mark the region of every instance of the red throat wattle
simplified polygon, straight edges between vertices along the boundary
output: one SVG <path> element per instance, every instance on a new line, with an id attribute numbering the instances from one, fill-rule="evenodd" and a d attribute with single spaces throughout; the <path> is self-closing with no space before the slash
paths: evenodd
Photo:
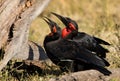
<path id="1" fill-rule="evenodd" d="M 64 28 L 62 31 L 62 38 L 64 38 L 71 33 L 71 30 Z"/>

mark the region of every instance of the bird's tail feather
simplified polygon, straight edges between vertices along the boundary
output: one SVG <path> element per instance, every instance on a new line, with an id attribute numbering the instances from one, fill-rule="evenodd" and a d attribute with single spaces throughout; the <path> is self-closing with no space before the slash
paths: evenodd
<path id="1" fill-rule="evenodd" d="M 100 44 L 109 45 L 111 44 L 103 40 L 96 37 L 93 38 Z"/>
<path id="2" fill-rule="evenodd" d="M 108 75 L 108 77 L 111 73 L 112 75 L 112 72 L 103 67 L 99 66 L 94 66 L 94 70 L 95 69 L 104 74 L 104 75 Z"/>
<path id="3" fill-rule="evenodd" d="M 102 59 L 104 62 L 106 66 L 110 66 L 109 62 L 107 61 L 105 60 L 107 59 L 102 58 Z"/>
<path id="4" fill-rule="evenodd" d="M 105 58 L 106 57 L 106 53 L 110 52 L 108 51 L 110 50 L 106 49 L 100 45 L 97 45 L 97 47 L 96 51 L 98 55 L 99 53 L 100 57 L 104 57 Z"/>

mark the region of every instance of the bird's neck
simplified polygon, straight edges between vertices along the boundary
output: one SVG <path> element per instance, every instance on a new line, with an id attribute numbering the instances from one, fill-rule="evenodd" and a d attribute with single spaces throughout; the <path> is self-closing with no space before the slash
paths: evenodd
<path id="1" fill-rule="evenodd" d="M 61 36 L 57 33 L 55 33 L 51 36 L 47 35 L 45 38 L 44 42 L 46 43 L 49 42 L 58 40 L 60 37 Z"/>

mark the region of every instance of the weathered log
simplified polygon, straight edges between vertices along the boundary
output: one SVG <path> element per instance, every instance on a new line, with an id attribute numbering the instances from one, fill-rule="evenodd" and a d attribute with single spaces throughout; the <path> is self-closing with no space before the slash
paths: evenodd
<path id="1" fill-rule="evenodd" d="M 29 40 L 27 45 L 29 46 L 25 47 L 24 47 L 20 50 L 22 51 L 20 51 L 13 57 L 14 59 L 27 60 L 32 60 L 39 61 L 40 59 L 40 61 L 48 59 L 48 58 L 44 50 L 41 46 L 42 45 L 37 44 L 37 43 L 30 41 Z"/>
<path id="2" fill-rule="evenodd" d="M 77 72 L 68 74 L 55 78 L 52 78 L 48 81 L 113 81 L 111 80 L 116 81 L 120 81 L 120 68 L 116 69 L 111 69 L 112 74 L 110 76 L 106 76 L 99 72 L 95 70 L 90 70 Z"/>
<path id="3" fill-rule="evenodd" d="M 44 9 L 47 5 L 50 0 L 1 0 L 0 3 L 0 50 L 1 48 L 4 52 L 4 56 L 2 60 L 0 62 L 0 70 L 2 70 L 8 62 L 10 60 L 16 55 L 22 56 L 24 60 L 25 59 L 32 59 L 34 58 L 30 56 L 35 49 L 31 48 L 33 47 L 28 40 L 29 28 L 31 23 Z M 36 44 L 34 44 L 34 46 L 36 45 L 36 49 L 42 49 L 42 47 L 41 47 Z M 39 58 L 40 59 L 41 57 L 40 57 L 42 52 L 39 51 L 38 53 L 36 52 L 37 55 L 40 55 Z M 44 57 L 45 59 L 46 55 L 44 54 L 42 54 L 42 57 Z M 2 54 L 1 52 L 0 55 Z"/>

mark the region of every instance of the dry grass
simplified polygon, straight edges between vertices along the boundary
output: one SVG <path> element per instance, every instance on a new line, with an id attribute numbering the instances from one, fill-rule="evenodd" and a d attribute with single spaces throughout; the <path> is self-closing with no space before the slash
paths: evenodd
<path id="1" fill-rule="evenodd" d="M 50 14 L 51 11 L 54 12 L 61 14 L 65 16 L 67 16 L 73 19 L 78 22 L 79 27 L 79 31 L 82 31 L 94 36 L 99 37 L 111 43 L 111 46 L 107 47 L 110 51 L 109 55 L 108 53 L 108 58 L 111 63 L 111 67 L 118 67 L 120 64 L 120 59 L 119 61 L 120 56 L 120 52 L 119 54 L 120 48 L 120 28 L 120 9 L 119 11 L 120 5 L 117 3 L 120 3 L 120 1 L 118 0 L 113 1 L 111 0 L 76 0 L 70 0 L 72 1 L 66 0 L 67 1 L 61 0 L 60 0 L 58 5 L 58 1 L 54 0 L 53 0 L 48 6 L 47 8 L 40 17 L 39 17 L 32 23 L 30 37 L 31 40 L 34 40 L 42 44 L 45 35 L 48 34 L 49 30 L 48 26 L 47 25 L 42 19 L 41 17 L 44 15 L 45 16 L 47 16 L 54 20 L 62 27 L 64 27 L 60 21 L 58 19 L 51 15 Z"/>
<path id="2" fill-rule="evenodd" d="M 29 39 L 41 44 L 43 44 L 42 43 L 44 39 L 45 35 L 49 33 L 49 29 L 47 25 L 42 19 L 41 17 L 44 15 L 45 16 L 47 16 L 54 20 L 62 27 L 64 27 L 60 21 L 56 18 L 54 16 L 50 15 L 50 12 L 55 12 L 62 15 L 67 16 L 73 19 L 78 22 L 79 27 L 79 31 L 82 31 L 94 36 L 99 37 L 111 43 L 111 46 L 107 46 L 107 47 L 110 51 L 110 53 L 108 53 L 107 58 L 110 62 L 111 64 L 110 68 L 113 68 L 120 67 L 120 13 L 120 4 L 119 6 L 120 0 L 83 0 L 52 0 L 51 2 L 42 14 L 33 22 L 31 26 Z M 53 77 L 55 76 L 51 75 L 48 74 L 47 76 L 31 75 L 27 78 L 26 79 L 22 77 L 21 76 L 21 81 L 24 79 L 24 81 L 45 81 L 45 80 L 47 81 L 51 76 Z M 10 76 L 6 76 L 8 77 L 7 80 L 15 81 L 13 77 L 12 80 Z M 5 81 L 6 79 L 3 78 L 2 81 Z"/>

